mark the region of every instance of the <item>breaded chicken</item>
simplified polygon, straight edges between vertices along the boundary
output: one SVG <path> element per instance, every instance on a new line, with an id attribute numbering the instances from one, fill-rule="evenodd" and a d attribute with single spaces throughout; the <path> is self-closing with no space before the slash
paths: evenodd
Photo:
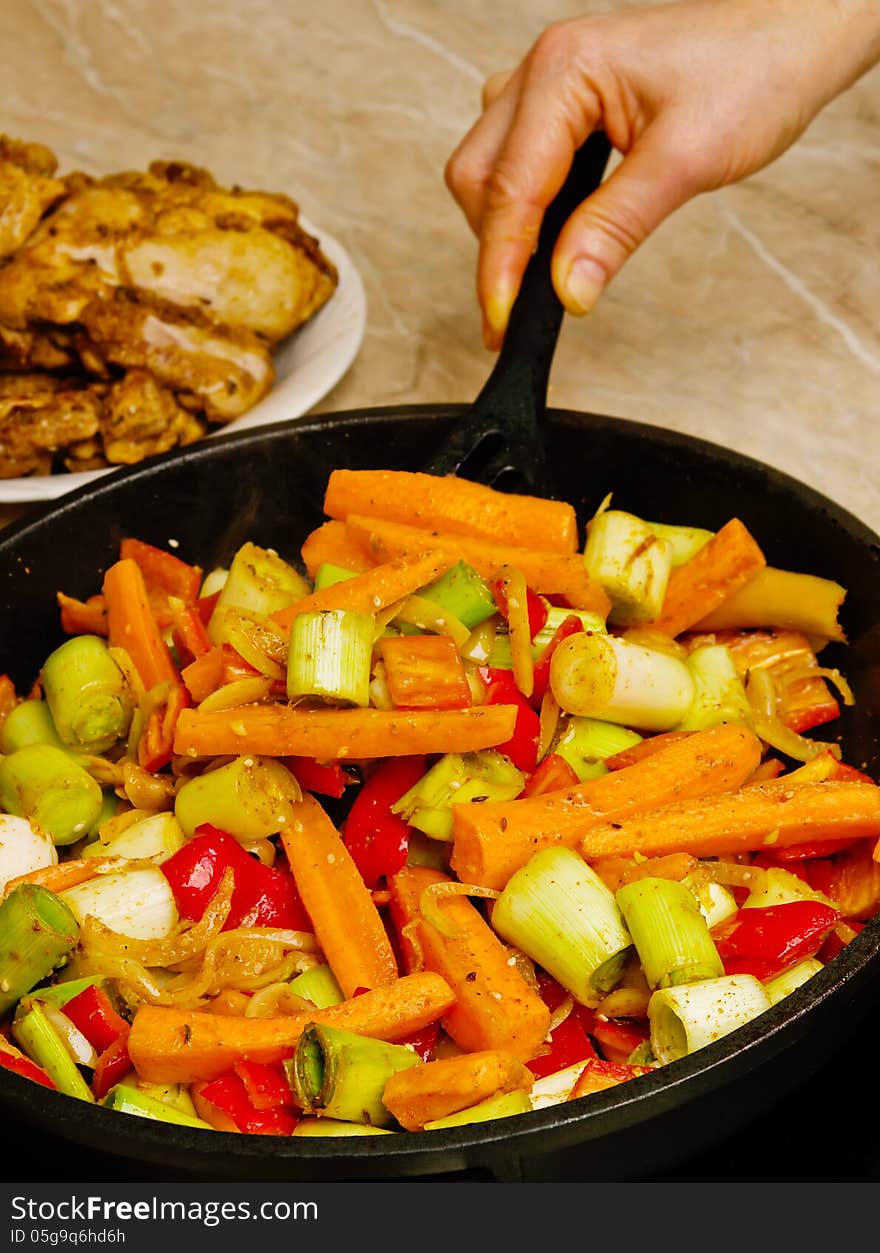
<path id="1" fill-rule="evenodd" d="M 51 151 L 42 145 L 16 141 L 4 135 L 0 135 L 0 260 L 16 251 L 35 229 L 44 213 L 65 195 L 65 183 L 53 177 L 58 163 Z"/>
<path id="2" fill-rule="evenodd" d="M 47 375 L 29 374 L 0 377 L 0 478 L 51 473 L 54 455 L 73 441 L 82 440 L 97 434 L 103 401 L 97 388 L 80 386 L 74 381 L 58 379 Z"/>

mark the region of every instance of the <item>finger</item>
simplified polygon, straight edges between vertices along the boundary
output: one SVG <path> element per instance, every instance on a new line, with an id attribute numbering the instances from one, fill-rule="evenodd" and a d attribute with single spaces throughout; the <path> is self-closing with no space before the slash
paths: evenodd
<path id="1" fill-rule="evenodd" d="M 501 71 L 492 75 L 485 81 L 482 91 L 482 106 L 484 111 L 497 99 L 513 75 L 514 71 Z"/>
<path id="2" fill-rule="evenodd" d="M 444 175 L 447 186 L 464 213 L 474 233 L 479 236 L 489 182 L 499 152 L 515 115 L 521 80 L 520 72 L 514 71 L 450 157 L 445 168 Z"/>
<path id="3" fill-rule="evenodd" d="M 581 315 L 592 309 L 605 287 L 635 251 L 669 215 L 704 188 L 682 161 L 675 159 L 676 144 L 666 138 L 667 128 L 656 125 L 647 130 L 605 182 L 575 210 L 559 234 L 552 261 L 552 277 L 559 299 L 570 314 Z"/>
<path id="4" fill-rule="evenodd" d="M 534 89 L 526 81 L 521 90 L 516 115 L 497 156 L 486 189 L 480 231 L 480 252 L 477 270 L 478 295 L 488 324 L 499 336 L 503 333 L 527 263 L 535 248 L 545 210 L 560 189 L 568 173 L 576 149 L 592 131 L 599 115 L 599 102 L 594 96 L 583 100 L 571 108 L 570 99 L 544 88 Z"/>

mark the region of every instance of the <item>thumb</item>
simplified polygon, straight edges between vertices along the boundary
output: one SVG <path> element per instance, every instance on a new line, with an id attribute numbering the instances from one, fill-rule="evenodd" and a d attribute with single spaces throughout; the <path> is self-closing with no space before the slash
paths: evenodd
<path id="1" fill-rule="evenodd" d="M 554 287 L 565 309 L 571 314 L 581 315 L 590 311 L 606 286 L 633 253 L 670 214 L 705 188 L 697 183 L 693 170 L 676 157 L 676 144 L 664 142 L 660 133 L 645 133 L 601 186 L 576 209 L 561 231 L 554 250 L 552 272 Z"/>

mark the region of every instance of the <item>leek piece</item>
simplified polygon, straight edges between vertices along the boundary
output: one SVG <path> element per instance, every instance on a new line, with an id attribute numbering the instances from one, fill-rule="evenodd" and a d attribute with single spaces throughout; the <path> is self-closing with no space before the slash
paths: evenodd
<path id="1" fill-rule="evenodd" d="M 214 633 L 227 609 L 243 610 L 259 616 L 268 617 L 309 594 L 312 590 L 309 582 L 274 550 L 261 547 L 251 542 L 245 542 L 234 555 L 207 628 L 208 636 L 215 644 Z"/>
<path id="2" fill-rule="evenodd" d="M 77 943 L 79 932 L 77 920 L 67 905 L 56 895 L 41 886 L 27 883 L 16 887 L 0 905 L 0 1015 L 6 1011 L 65 961 Z"/>
<path id="3" fill-rule="evenodd" d="M 332 563 L 323 562 L 316 571 L 314 582 L 314 591 L 320 591 L 326 588 L 355 577 L 357 572 L 340 567 Z"/>
<path id="4" fill-rule="evenodd" d="M 659 988 L 653 992 L 648 1007 L 651 1048 L 658 1062 L 663 1065 L 691 1054 L 723 1037 L 756 1017 L 770 1007 L 770 998 L 761 983 L 753 975 L 729 975 L 677 987 Z"/>
<path id="5" fill-rule="evenodd" d="M 512 670 L 512 655 L 509 634 L 505 631 L 498 630 L 495 635 L 488 653 L 486 664 L 494 669 Z M 537 650 L 533 650 L 533 657 L 537 659 Z"/>
<path id="6" fill-rule="evenodd" d="M 499 935 L 535 961 L 560 982 L 578 1002 L 593 1008 L 618 979 L 633 942 L 611 891 L 593 869 L 574 850 L 558 846 L 541 850 L 513 875 L 492 908 L 492 926 Z"/>
<path id="7" fill-rule="evenodd" d="M 49 744 L 34 744 L 18 750 L 0 760 L 0 806 L 8 813 L 25 818 L 48 832 L 56 845 L 68 845 L 90 832 L 102 811 L 103 795 L 100 785 L 66 751 Z"/>
<path id="8" fill-rule="evenodd" d="M 431 633 L 450 636 L 458 648 L 465 646 L 469 639 L 471 633 L 468 627 L 453 615 L 439 606 L 433 601 L 414 594 L 407 597 L 400 605 L 392 620 L 392 625 L 403 633 Z"/>
<path id="9" fill-rule="evenodd" d="M 445 873 L 449 872 L 450 848 L 442 842 L 442 838 L 433 837 L 428 833 L 413 828 L 409 835 L 407 847 L 407 865 L 427 866 Z"/>
<path id="10" fill-rule="evenodd" d="M 672 566 L 670 542 L 656 534 L 645 522 L 631 514 L 618 510 L 606 510 L 598 513 L 588 522 L 584 561 L 588 575 L 606 591 L 612 603 L 609 619 L 612 623 L 625 626 L 650 621 L 658 617 L 661 611 Z"/>
<path id="11" fill-rule="evenodd" d="M 136 1071 L 132 1069 L 118 1084 L 127 1087 L 191 1117 L 198 1117 L 196 1109 L 189 1092 L 187 1085 L 176 1083 L 163 1084 L 159 1083 L 149 1083 L 139 1078 Z"/>
<path id="12" fill-rule="evenodd" d="M 650 988 L 675 986 L 724 975 L 724 966 L 694 894 L 682 883 L 674 880 L 645 876 L 619 888 L 616 893 L 616 900 L 633 940 L 646 978 Z"/>
<path id="13" fill-rule="evenodd" d="M 174 813 L 186 837 L 191 838 L 199 824 L 210 823 L 248 844 L 275 834 L 292 819 L 294 805 L 301 800 L 302 793 L 297 781 L 281 762 L 269 757 L 242 756 L 186 781 L 178 790 L 175 799 Z"/>
<path id="14" fill-rule="evenodd" d="M 657 1060 L 652 1050 L 650 1040 L 645 1040 L 635 1047 L 626 1059 L 626 1064 L 634 1066 L 652 1066 L 657 1064 Z"/>
<path id="15" fill-rule="evenodd" d="M 370 704 L 370 683 L 373 642 L 376 634 L 376 623 L 373 615 L 351 610 L 305 611 L 294 619 L 291 629 L 287 671 L 287 693 L 290 698 L 317 697 L 329 702 L 366 707 Z"/>
<path id="16" fill-rule="evenodd" d="M 146 867 L 108 873 L 65 890 L 58 895 L 81 925 L 87 917 L 93 917 L 112 931 L 136 939 L 161 939 L 167 937 L 177 924 L 178 915 L 174 896 L 169 883 L 159 867 Z"/>
<path id="17" fill-rule="evenodd" d="M 22 701 L 11 709 L 4 720 L 0 734 L 0 751 L 7 755 L 21 748 L 36 744 L 51 744 L 61 749 L 66 748 L 58 733 L 50 709 L 44 700 L 28 699 Z"/>
<path id="18" fill-rule="evenodd" d="M 502 801 L 515 798 L 522 791 L 526 776 L 505 756 L 491 748 L 471 753 L 443 755 L 390 809 L 433 839 L 451 840 L 453 825 L 452 805 L 476 801 Z"/>
<path id="19" fill-rule="evenodd" d="M 302 1119 L 296 1126 L 291 1134 L 295 1137 L 346 1137 L 397 1134 L 392 1128 L 379 1127 L 358 1123 L 347 1122 L 332 1118 L 323 1116 Z"/>
<path id="20" fill-rule="evenodd" d="M 681 882 L 695 894 L 697 902 L 710 930 L 737 913 L 739 907 L 733 894 L 724 886 L 711 880 L 704 883 L 700 882 L 697 876 L 687 875 Z"/>
<path id="21" fill-rule="evenodd" d="M 343 1002 L 345 997 L 329 965 L 325 963 L 305 971 L 298 975 L 289 985 L 289 991 L 308 1000 L 319 1009 L 324 1009 Z"/>
<path id="22" fill-rule="evenodd" d="M 634 731 L 614 723 L 591 718 L 573 716 L 568 719 L 564 732 L 552 748 L 553 753 L 564 758 L 571 766 L 581 781 L 607 773 L 605 759 L 641 741 L 643 737 Z"/>
<path id="23" fill-rule="evenodd" d="M 778 629 L 795 630 L 824 642 L 831 640 L 845 642 L 845 635 L 837 618 L 847 590 L 837 582 L 817 576 L 767 566 L 757 572 L 744 585 L 729 596 L 711 613 L 694 626 L 696 630 L 708 632 L 729 629 L 765 628 L 770 622 Z"/>
<path id="24" fill-rule="evenodd" d="M 106 751 L 127 734 L 135 707 L 135 697 L 122 671 L 101 636 L 84 634 L 72 637 L 59 646 L 43 663 L 41 679 L 46 702 L 60 738 L 71 749 L 96 754 Z"/>
<path id="25" fill-rule="evenodd" d="M 459 561 L 438 579 L 420 591 L 420 598 L 432 601 L 471 630 L 499 611 L 488 584 L 474 568 L 464 561 Z"/>
<path id="26" fill-rule="evenodd" d="M 695 527 L 646 521 L 646 525 L 653 534 L 667 541 L 671 547 L 671 563 L 673 568 L 684 565 L 704 547 L 714 534 L 711 530 Z"/>
<path id="27" fill-rule="evenodd" d="M 547 617 L 543 626 L 533 637 L 533 643 L 539 654 L 551 641 L 556 631 L 566 619 L 573 616 L 579 619 L 585 632 L 606 633 L 605 619 L 599 614 L 589 611 L 555 606 L 551 606 L 548 610 Z"/>
<path id="28" fill-rule="evenodd" d="M 814 957 L 809 957 L 803 959 L 788 969 L 766 982 L 764 988 L 773 1006 L 790 994 L 824 968 L 822 963 Z"/>
<path id="29" fill-rule="evenodd" d="M 724 645 L 715 644 L 696 647 L 688 656 L 686 662 L 694 682 L 694 695 L 690 706 L 680 725 L 681 730 L 702 730 L 727 722 L 746 723 L 751 719 L 752 711 L 746 690 L 729 649 Z"/>
<path id="30" fill-rule="evenodd" d="M 101 976 L 88 976 L 42 987 L 36 987 L 26 996 L 27 1001 L 39 1001 L 59 1009 L 63 1009 L 64 1005 L 89 987 L 95 986 L 103 990 L 105 986 L 105 979 Z"/>
<path id="31" fill-rule="evenodd" d="M 0 894 L 9 881 L 38 869 L 58 864 L 58 853 L 50 834 L 39 827 L 33 825 L 25 818 L 7 814 L 0 814 Z"/>
<path id="32" fill-rule="evenodd" d="M 694 696 L 694 681 L 686 664 L 671 654 L 606 635 L 579 633 L 564 640 L 555 648 L 550 667 L 550 687 L 561 709 L 569 713 L 613 722 L 642 731 L 667 731 L 678 726 L 690 707 Z"/>
<path id="33" fill-rule="evenodd" d="M 773 906 L 803 900 L 811 900 L 834 906 L 834 902 L 828 896 L 813 888 L 797 875 L 780 867 L 765 867 L 756 886 L 752 888 L 742 904 L 742 908 L 756 908 Z"/>
<path id="34" fill-rule="evenodd" d="M 532 1105 L 529 1093 L 519 1089 L 514 1091 L 498 1094 L 470 1107 L 424 1124 L 424 1130 L 432 1130 L 459 1126 L 502 1118 L 531 1111 Z"/>
<path id="35" fill-rule="evenodd" d="M 171 1124 L 213 1130 L 211 1124 L 178 1108 L 166 1101 L 123 1083 L 119 1083 L 110 1088 L 100 1103 L 106 1108 L 120 1112 Z"/>
<path id="36" fill-rule="evenodd" d="M 91 1102 L 95 1099 L 63 1042 L 54 1029 L 44 1009 L 38 1004 L 34 1004 L 27 1012 L 13 1021 L 12 1034 L 21 1049 L 50 1076 L 58 1090 L 69 1096 Z"/>
<path id="37" fill-rule="evenodd" d="M 216 567 L 205 575 L 199 593 L 199 598 L 206 598 L 220 592 L 227 581 L 229 572 L 225 567 Z"/>
<path id="38" fill-rule="evenodd" d="M 298 1103 L 306 1113 L 322 1113 L 345 1121 L 387 1127 L 396 1122 L 381 1101 L 385 1085 L 392 1074 L 422 1063 L 418 1054 L 409 1046 L 389 1043 L 335 1028 L 311 1023 L 305 1027 L 292 1058 L 285 1061 L 285 1071 Z"/>
<path id="39" fill-rule="evenodd" d="M 187 842 L 180 823 L 173 813 L 161 812 L 135 822 L 101 845 L 98 856 L 119 856 L 132 859 L 151 859 L 158 864 L 168 859 Z"/>
<path id="40" fill-rule="evenodd" d="M 571 1093 L 586 1064 L 586 1059 L 536 1080 L 531 1089 L 531 1106 L 535 1110 L 562 1103 L 569 1099 Z"/>

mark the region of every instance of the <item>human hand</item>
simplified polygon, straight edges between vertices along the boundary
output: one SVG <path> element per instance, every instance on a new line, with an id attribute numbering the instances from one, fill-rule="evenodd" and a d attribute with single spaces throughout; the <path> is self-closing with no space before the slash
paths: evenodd
<path id="1" fill-rule="evenodd" d="M 680 0 L 673 3 L 560 22 L 546 29 L 513 73 L 494 76 L 485 84 L 482 115 L 450 157 L 445 172 L 447 184 L 479 239 L 477 286 L 487 347 L 499 348 L 522 274 L 536 243 L 544 211 L 562 185 L 575 152 L 593 130 L 603 128 L 623 159 L 602 185 L 579 206 L 560 232 L 552 260 L 553 283 L 565 310 L 576 315 L 587 313 L 630 255 L 675 210 L 697 194 L 743 179 L 781 155 L 828 102 L 880 59 L 880 7 L 873 0 Z"/>

